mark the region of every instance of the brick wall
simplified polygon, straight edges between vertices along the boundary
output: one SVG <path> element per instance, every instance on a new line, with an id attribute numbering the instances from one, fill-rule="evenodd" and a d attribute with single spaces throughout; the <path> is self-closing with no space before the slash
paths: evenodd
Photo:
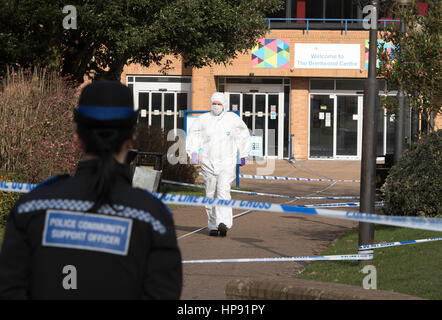
<path id="1" fill-rule="evenodd" d="M 349 69 L 345 70 L 335 69 L 294 69 L 292 72 L 290 68 L 281 68 L 277 69 L 271 68 L 253 68 L 251 65 L 251 50 L 246 53 L 239 55 L 233 64 L 225 66 L 223 65 L 213 66 L 215 75 L 226 76 L 249 76 L 250 72 L 257 76 L 292 77 L 323 77 L 344 78 L 348 77 L 353 78 L 366 78 L 369 72 L 365 69 L 361 73 L 359 69 Z M 310 30 L 308 35 L 304 30 L 271 30 L 271 32 L 266 34 L 265 38 L 272 39 L 289 39 L 290 45 L 290 65 L 294 66 L 294 47 L 295 43 L 322 43 L 345 44 L 354 44 L 358 43 L 360 46 L 360 67 L 364 68 L 365 54 L 365 42 L 368 38 L 368 31 L 348 31 L 346 36 L 344 30 Z"/>
<path id="2" fill-rule="evenodd" d="M 251 72 L 256 77 L 264 76 L 279 77 L 291 77 L 291 84 L 290 100 L 291 104 L 290 123 L 290 131 L 294 136 L 292 149 L 296 159 L 307 159 L 308 155 L 309 95 L 309 77 L 350 78 L 367 78 L 367 69 L 362 71 L 350 69 L 346 70 L 328 69 L 300 69 L 282 68 L 278 69 L 268 68 L 252 68 L 251 63 L 251 51 L 241 54 L 229 64 L 215 65 L 198 69 L 185 68 L 180 60 L 169 56 L 172 61 L 172 70 L 167 75 L 192 75 L 192 109 L 197 110 L 208 110 L 211 96 L 216 90 L 216 76 L 249 76 Z M 272 30 L 264 36 L 269 39 L 289 39 L 290 45 L 290 66 L 294 65 L 294 43 L 360 43 L 360 67 L 364 69 L 365 53 L 365 41 L 368 37 L 368 31 L 348 31 L 346 36 L 344 30 L 310 30 L 308 35 L 305 30 Z M 127 75 L 166 75 L 160 73 L 161 67 L 154 64 L 147 69 L 138 65 L 129 65 L 125 67 L 121 79 L 124 84 Z"/>
<path id="3" fill-rule="evenodd" d="M 205 70 L 211 68 L 214 76 L 248 76 L 252 72 L 257 76 L 290 77 L 336 77 L 367 78 L 367 69 L 360 73 L 360 70 L 315 69 L 295 69 L 292 71 L 288 68 L 279 69 L 267 68 L 253 68 L 251 65 L 251 52 L 249 51 L 243 54 L 239 54 L 237 58 L 231 61 L 231 64 L 226 65 L 222 64 L 200 69 L 194 69 L 193 74 L 198 73 L 203 74 L 210 71 Z M 361 50 L 360 64 L 362 69 L 364 67 L 365 55 L 365 40 L 368 39 L 368 31 L 348 31 L 346 36 L 344 30 L 310 30 L 308 36 L 305 30 L 272 30 L 264 36 L 269 39 L 278 38 L 285 38 L 289 39 L 290 45 L 290 62 L 293 66 L 294 50 L 294 43 L 333 43 L 338 44 L 353 43 L 359 43 Z M 134 74 L 153 75 L 160 74 L 161 67 L 154 64 L 147 68 L 134 64 L 125 67 L 122 76 L 122 82 L 127 74 Z M 192 75 L 192 69 L 185 67 L 179 59 L 170 56 L 166 57 L 172 61 L 172 70 L 166 74 L 170 75 Z"/>
<path id="4" fill-rule="evenodd" d="M 291 85 L 290 99 L 291 103 L 290 122 L 290 132 L 294 135 L 292 143 L 292 149 L 296 160 L 304 160 L 308 158 L 308 143 L 309 111 L 308 107 L 309 103 L 309 78 L 292 78 Z"/>
<path id="5" fill-rule="evenodd" d="M 216 90 L 216 81 L 213 68 L 209 67 L 205 67 L 200 69 L 194 69 L 192 77 L 192 110 L 210 110 L 210 99 L 212 95 Z"/>
<path id="6" fill-rule="evenodd" d="M 192 76 L 192 68 L 189 67 L 185 67 L 181 60 L 176 58 L 173 56 L 166 56 L 164 61 L 169 60 L 171 61 L 170 68 L 167 73 L 163 73 L 162 69 L 165 65 L 164 63 L 159 65 L 155 64 L 156 63 L 151 64 L 148 68 L 144 67 L 139 64 L 130 64 L 125 66 L 121 75 L 121 81 L 124 85 L 126 82 L 126 75 L 149 75 L 153 76 L 166 75 Z"/>

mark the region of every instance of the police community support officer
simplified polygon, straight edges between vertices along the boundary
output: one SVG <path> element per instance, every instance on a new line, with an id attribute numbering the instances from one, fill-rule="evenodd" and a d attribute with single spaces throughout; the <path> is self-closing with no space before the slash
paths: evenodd
<path id="1" fill-rule="evenodd" d="M 135 139 L 135 128 L 137 113 L 133 111 L 133 99 L 131 90 L 117 82 L 99 81 L 86 86 L 82 92 L 74 116 L 77 126 L 75 137 L 85 153 L 77 168 L 74 176 L 56 176 L 19 199 L 9 215 L 0 256 L 0 299 L 25 299 L 179 299 L 182 287 L 182 263 L 171 212 L 161 202 L 148 192 L 131 187 L 131 179 L 128 166 L 124 164 L 125 158 Z"/>

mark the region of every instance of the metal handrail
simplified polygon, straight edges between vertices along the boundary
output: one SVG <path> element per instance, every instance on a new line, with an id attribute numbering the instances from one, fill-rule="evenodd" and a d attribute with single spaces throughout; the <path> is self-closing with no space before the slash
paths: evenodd
<path id="1" fill-rule="evenodd" d="M 347 35 L 348 25 L 349 22 L 362 22 L 367 20 L 365 19 L 355 19 L 333 18 L 266 18 L 264 19 L 268 21 L 268 26 L 270 30 L 271 26 L 271 21 L 301 21 L 306 22 L 306 31 L 308 35 L 309 33 L 309 26 L 310 22 L 320 21 L 324 23 L 326 22 L 337 21 L 344 23 L 345 29 L 345 35 Z M 400 20 L 394 19 L 378 19 L 378 22 L 383 22 L 383 25 L 385 29 L 387 23 L 390 22 L 400 22 Z"/>

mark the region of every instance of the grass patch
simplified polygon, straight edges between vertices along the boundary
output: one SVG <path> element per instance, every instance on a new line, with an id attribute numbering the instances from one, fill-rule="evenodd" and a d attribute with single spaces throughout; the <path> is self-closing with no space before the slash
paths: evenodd
<path id="1" fill-rule="evenodd" d="M 440 265 L 442 258 L 442 241 L 374 249 L 374 259 L 366 264 L 375 265 L 377 273 L 377 288 L 381 290 L 392 291 L 430 299 L 442 299 L 442 269 Z M 297 278 L 326 282 L 334 282 L 362 287 L 363 278 L 367 275 L 361 272 L 362 268 L 357 261 L 319 261 L 310 263 Z M 375 225 L 375 243 L 423 239 L 441 237 L 442 233 L 423 230 Z M 331 244 L 321 255 L 350 254 L 356 254 L 358 245 L 358 230 L 352 230 Z"/>
<path id="2" fill-rule="evenodd" d="M 162 185 L 159 192 L 163 192 L 171 194 L 180 194 L 196 196 L 205 196 L 205 189 L 201 188 L 173 185 L 167 185 L 167 188 L 163 185 Z"/>

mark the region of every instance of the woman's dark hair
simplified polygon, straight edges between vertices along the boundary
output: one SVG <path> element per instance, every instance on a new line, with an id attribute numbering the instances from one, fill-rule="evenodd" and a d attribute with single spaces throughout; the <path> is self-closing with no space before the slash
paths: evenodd
<path id="1" fill-rule="evenodd" d="M 118 167 L 113 155 L 120 152 L 122 146 L 125 140 L 130 139 L 135 130 L 131 128 L 120 129 L 103 129 L 105 128 L 93 129 L 79 126 L 77 129 L 77 133 L 84 144 L 86 153 L 93 154 L 99 157 L 97 168 L 93 181 L 90 182 L 94 192 L 98 194 L 97 203 L 113 203 L 109 196 L 109 192 L 111 187 L 114 182 Z"/>
<path id="2" fill-rule="evenodd" d="M 74 110 L 74 119 L 77 124 L 77 132 L 84 145 L 86 153 L 95 155 L 99 158 L 96 171 L 91 182 L 91 187 L 94 194 L 98 195 L 93 209 L 97 209 L 101 204 L 106 203 L 112 205 L 112 200 L 110 197 L 110 191 L 118 169 L 118 165 L 113 155 L 120 152 L 124 141 L 131 138 L 135 130 L 137 114 L 133 109 L 133 99 L 131 90 L 118 82 L 102 81 L 97 81 L 85 87 L 80 96 L 78 108 Z"/>

